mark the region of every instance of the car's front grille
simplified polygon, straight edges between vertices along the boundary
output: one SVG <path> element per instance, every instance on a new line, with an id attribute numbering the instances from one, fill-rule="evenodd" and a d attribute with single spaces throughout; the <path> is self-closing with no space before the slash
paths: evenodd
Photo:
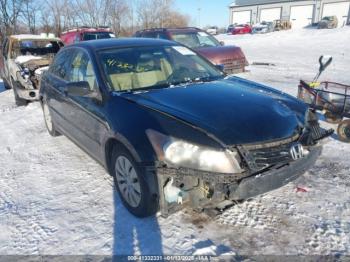
<path id="1" fill-rule="evenodd" d="M 246 62 L 245 58 L 240 58 L 242 59 L 226 59 L 221 61 L 221 65 L 222 63 L 224 65 L 224 69 L 225 73 L 232 74 L 242 72 L 244 71 L 244 68 L 246 64 Z"/>
<path id="2" fill-rule="evenodd" d="M 252 172 L 256 172 L 264 169 L 268 167 L 287 163 L 293 161 L 293 159 L 290 152 L 292 147 L 295 143 L 298 136 L 294 136 L 294 137 L 281 141 L 276 142 L 268 143 L 264 146 L 263 144 L 254 146 L 255 145 L 239 146 L 238 148 L 242 155 L 248 167 Z"/>

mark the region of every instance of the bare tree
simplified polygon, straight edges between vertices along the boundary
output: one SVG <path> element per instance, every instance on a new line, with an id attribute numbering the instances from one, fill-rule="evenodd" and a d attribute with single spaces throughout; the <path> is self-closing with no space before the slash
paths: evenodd
<path id="1" fill-rule="evenodd" d="M 110 8 L 108 12 L 108 23 L 113 31 L 114 32 L 118 35 L 122 34 L 121 33 L 127 25 L 132 19 L 132 10 L 128 4 L 125 0 L 113 0 L 111 4 Z"/>
<path id="2" fill-rule="evenodd" d="M 113 1 L 114 0 L 75 0 L 73 6 L 76 11 L 75 14 L 79 20 L 80 24 L 96 27 L 101 25 L 106 26 L 107 21 L 108 17 L 108 12 Z"/>
<path id="3" fill-rule="evenodd" d="M 23 5 L 23 1 L 25 0 L 0 0 L 0 20 L 1 32 L 2 36 L 15 33 L 17 32 L 18 20 L 18 18 L 22 11 Z"/>
<path id="4" fill-rule="evenodd" d="M 139 23 L 142 28 L 162 27 L 183 26 L 187 26 L 189 19 L 187 16 L 185 16 L 174 10 L 174 0 L 138 0 L 136 10 L 138 17 Z"/>
<path id="5" fill-rule="evenodd" d="M 170 28 L 175 27 L 187 27 L 189 23 L 190 19 L 190 17 L 186 15 L 184 15 L 176 11 L 173 11 L 168 14 L 167 19 L 163 21 L 163 26 L 161 27 L 166 27 Z"/>
<path id="6" fill-rule="evenodd" d="M 29 33 L 33 33 L 33 35 L 36 31 L 37 20 L 39 13 L 39 7 L 38 2 L 34 2 L 33 0 L 23 0 L 23 5 L 22 7 L 23 9 L 21 13 L 21 19 L 24 25 L 26 25 L 28 29 Z"/>
<path id="7" fill-rule="evenodd" d="M 51 27 L 56 35 L 60 35 L 62 31 L 74 25 L 76 21 L 75 18 L 75 13 L 73 13 L 73 3 L 69 0 L 46 0 L 45 4 L 46 6 L 45 10 L 41 11 L 41 19 L 43 24 L 48 28 L 48 24 Z"/>
<path id="8" fill-rule="evenodd" d="M 22 32 L 36 33 L 42 31 L 47 33 L 52 32 L 59 36 L 62 31 L 72 27 L 85 25 L 93 27 L 102 26 L 109 26 L 117 35 L 129 35 L 133 33 L 135 28 L 135 20 L 137 19 L 138 23 L 137 27 L 145 28 L 158 27 L 187 26 L 189 18 L 174 10 L 174 0 L 0 0 L 0 37 L 5 35 Z M 134 19 L 135 15 L 138 18 Z"/>

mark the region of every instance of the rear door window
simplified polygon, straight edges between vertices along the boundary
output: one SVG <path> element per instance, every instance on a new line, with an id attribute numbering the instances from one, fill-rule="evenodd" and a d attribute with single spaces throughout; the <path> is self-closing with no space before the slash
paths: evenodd
<path id="1" fill-rule="evenodd" d="M 96 78 L 91 59 L 90 59 L 88 54 L 85 51 L 81 50 L 77 50 L 74 54 L 72 61 L 70 64 L 70 68 L 69 69 L 70 73 L 68 77 L 68 81 L 73 82 L 85 81 L 89 82 L 90 90 L 92 90 L 96 88 Z"/>
<path id="2" fill-rule="evenodd" d="M 50 67 L 49 72 L 56 76 L 57 77 L 67 81 L 68 78 L 69 70 L 69 66 L 71 59 L 72 54 L 72 50 L 65 50 L 56 55 L 56 56 L 51 66 Z"/>

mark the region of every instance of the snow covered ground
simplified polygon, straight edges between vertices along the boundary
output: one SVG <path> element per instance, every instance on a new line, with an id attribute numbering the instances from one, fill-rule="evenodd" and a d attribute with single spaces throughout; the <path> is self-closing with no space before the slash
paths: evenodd
<path id="1" fill-rule="evenodd" d="M 187 255 L 194 254 L 251 256 L 256 255 L 311 255 L 350 255 L 350 179 L 349 144 L 340 143 L 335 135 L 326 142 L 322 155 L 314 167 L 296 182 L 228 209 L 215 220 L 189 211 L 179 212 L 166 219 L 159 217 L 137 219 L 128 213 L 115 193 L 111 177 L 100 166 L 65 137 L 51 138 L 45 128 L 39 103 L 32 103 L 25 107 L 15 107 L 12 90 L 0 93 L 0 254 L 40 254 L 44 255 L 69 254 L 91 254 L 100 255 L 123 254 L 140 254 L 145 255 L 168 254 Z M 334 62 L 324 75 L 324 79 L 350 83 L 349 69 L 350 65 L 350 27 L 333 30 L 307 30 L 279 32 L 263 35 L 228 36 L 224 35 L 217 37 L 228 43 L 234 43 L 242 47 L 250 62 L 270 62 L 277 66 L 250 66 L 250 71 L 240 76 L 269 84 L 294 95 L 299 78 L 311 79 L 317 71 L 317 59 L 320 54 L 334 55 Z M 297 191 L 297 186 L 302 187 L 306 192 Z"/>

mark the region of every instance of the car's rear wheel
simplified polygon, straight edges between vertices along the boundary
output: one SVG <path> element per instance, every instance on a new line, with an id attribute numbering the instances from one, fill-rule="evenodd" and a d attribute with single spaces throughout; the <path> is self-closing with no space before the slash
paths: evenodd
<path id="1" fill-rule="evenodd" d="M 113 173 L 115 186 L 125 207 L 129 210 L 129 212 L 138 217 L 146 217 L 155 214 L 158 209 L 158 200 L 151 195 L 149 187 L 144 176 L 146 175 L 145 169 L 138 164 L 127 150 L 124 147 L 120 146 L 114 148 L 112 156 L 112 171 Z"/>
<path id="2" fill-rule="evenodd" d="M 337 132 L 340 140 L 344 142 L 350 143 L 350 119 L 346 119 L 348 120 L 343 120 L 338 126 Z"/>
<path id="3" fill-rule="evenodd" d="M 50 135 L 54 137 L 59 135 L 59 134 L 56 130 L 54 123 L 53 123 L 51 114 L 50 109 L 46 101 L 44 99 L 42 102 L 42 107 L 45 124 L 48 131 Z"/>

